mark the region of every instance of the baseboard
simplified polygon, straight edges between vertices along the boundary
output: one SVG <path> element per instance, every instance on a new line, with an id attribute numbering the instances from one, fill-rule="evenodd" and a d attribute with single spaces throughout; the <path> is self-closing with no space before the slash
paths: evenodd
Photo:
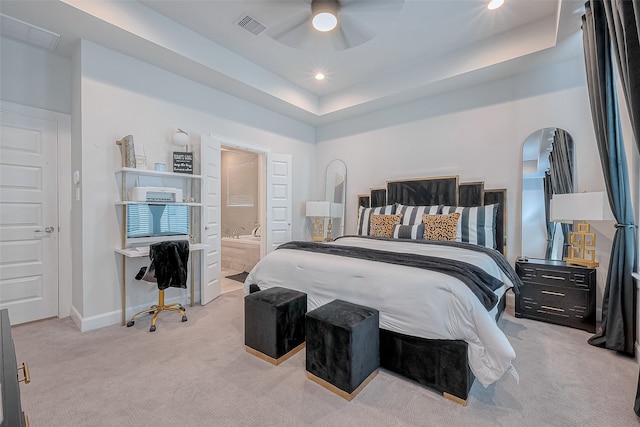
<path id="1" fill-rule="evenodd" d="M 94 316 L 87 317 L 83 317 L 72 307 L 72 317 L 74 321 L 79 328 L 81 332 L 84 332 L 97 329 L 108 326 L 121 323 L 121 310 L 114 311 Z"/>
<path id="2" fill-rule="evenodd" d="M 121 324 L 122 320 L 122 311 L 118 310 L 89 317 L 82 317 L 75 307 L 71 306 L 71 317 L 74 322 L 81 332 L 84 332 L 109 326 Z M 149 307 L 154 303 L 150 302 L 133 307 L 127 307 L 127 313 L 131 313 L 132 315 Z M 184 301 L 184 297 L 180 296 L 176 296 L 176 297 L 165 299 L 165 304 L 177 303 L 181 303 L 187 307 L 189 306 Z"/>
<path id="3" fill-rule="evenodd" d="M 81 330 L 82 322 L 82 317 L 75 307 L 71 304 L 70 311 L 70 316 L 77 328 Z"/>

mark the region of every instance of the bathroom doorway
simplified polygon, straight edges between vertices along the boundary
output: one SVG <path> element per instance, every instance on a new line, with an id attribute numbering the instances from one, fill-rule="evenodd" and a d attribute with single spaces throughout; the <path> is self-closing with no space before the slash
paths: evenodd
<path id="1" fill-rule="evenodd" d="M 263 153 L 222 145 L 221 150 L 221 182 L 221 259 L 222 293 L 234 291 L 243 287 L 244 279 L 264 253 L 263 246 L 265 207 L 265 184 L 264 180 L 266 159 Z"/>

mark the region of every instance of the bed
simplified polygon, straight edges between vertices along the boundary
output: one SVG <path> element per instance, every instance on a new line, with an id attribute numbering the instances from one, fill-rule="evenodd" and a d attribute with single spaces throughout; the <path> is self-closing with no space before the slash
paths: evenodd
<path id="1" fill-rule="evenodd" d="M 245 293 L 278 285 L 307 293 L 309 311 L 336 298 L 378 309 L 380 313 L 380 353 L 382 367 L 443 393 L 449 399 L 465 404 L 475 378 L 486 387 L 513 369 L 512 362 L 516 354 L 496 322 L 504 310 L 506 291 L 519 285 L 519 280 L 501 253 L 504 249 L 504 212 L 506 190 L 485 190 L 482 183 L 460 183 L 458 176 L 388 181 L 386 187 L 371 189 L 369 194 L 358 196 L 358 235 L 342 237 L 331 243 L 289 242 L 269 254 L 252 269 L 245 282 Z M 423 240 L 424 231 L 432 219 L 441 219 L 450 216 L 457 220 L 449 230 L 460 242 Z M 392 220 L 395 238 L 388 226 L 381 236 L 378 220 Z"/>

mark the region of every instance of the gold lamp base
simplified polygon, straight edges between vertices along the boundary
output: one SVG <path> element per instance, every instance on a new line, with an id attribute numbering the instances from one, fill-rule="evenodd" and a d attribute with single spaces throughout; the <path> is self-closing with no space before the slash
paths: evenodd
<path id="1" fill-rule="evenodd" d="M 331 242 L 333 241 L 332 234 L 332 218 L 330 217 L 328 221 L 327 228 L 327 234 L 325 239 L 323 240 L 326 242 Z"/>
<path id="2" fill-rule="evenodd" d="M 584 222 L 577 224 L 577 231 L 569 233 L 569 244 L 571 245 L 568 252 L 568 256 L 562 259 L 569 265 L 578 265 L 593 268 L 598 267 L 599 263 L 595 261 L 595 253 L 596 237 L 595 233 L 590 232 L 590 225 Z"/>
<path id="3" fill-rule="evenodd" d="M 312 241 L 316 242 L 320 242 L 324 241 L 324 222 L 322 218 L 320 217 L 315 217 L 312 230 Z"/>

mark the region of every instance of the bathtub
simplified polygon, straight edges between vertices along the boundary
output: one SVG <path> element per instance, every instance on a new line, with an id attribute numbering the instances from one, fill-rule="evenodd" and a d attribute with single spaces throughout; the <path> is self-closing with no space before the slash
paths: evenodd
<path id="1" fill-rule="evenodd" d="M 253 267 L 260 260 L 260 242 L 261 238 L 251 235 L 242 235 L 237 238 L 225 237 L 221 238 L 221 264 L 222 268 L 241 272 L 243 271 L 250 272 Z"/>

